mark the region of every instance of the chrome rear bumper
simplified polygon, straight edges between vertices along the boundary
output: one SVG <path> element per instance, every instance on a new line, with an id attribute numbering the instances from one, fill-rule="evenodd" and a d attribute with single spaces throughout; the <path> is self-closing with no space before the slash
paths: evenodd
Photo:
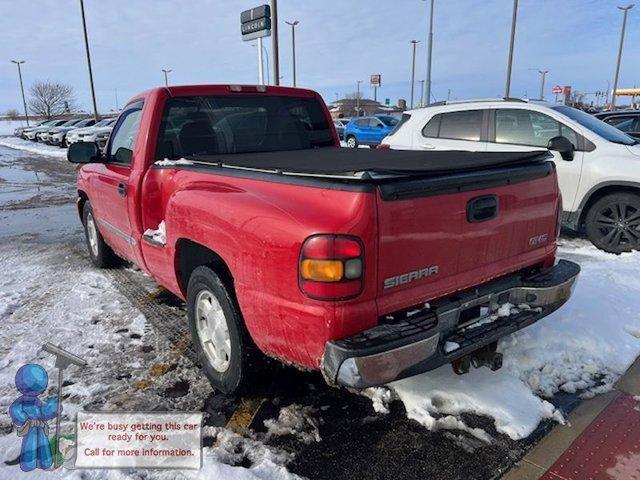
<path id="1" fill-rule="evenodd" d="M 328 383 L 354 388 L 363 388 L 383 384 L 431 370 L 465 356 L 539 320 L 562 306 L 570 297 L 580 270 L 579 265 L 562 259 L 557 265 L 531 275 L 516 273 L 490 282 L 475 289 L 457 294 L 451 298 L 432 302 L 428 310 L 392 324 L 382 324 L 348 338 L 327 342 L 322 361 L 322 371 Z M 516 307 L 511 315 L 497 316 L 499 307 L 508 303 Z M 468 312 L 483 312 L 479 315 L 470 317 Z"/>

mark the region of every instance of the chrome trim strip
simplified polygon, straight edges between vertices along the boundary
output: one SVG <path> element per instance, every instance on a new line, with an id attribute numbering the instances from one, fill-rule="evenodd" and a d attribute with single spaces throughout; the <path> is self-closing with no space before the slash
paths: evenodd
<path id="1" fill-rule="evenodd" d="M 136 240 L 131 236 L 125 232 L 119 229 L 110 223 L 103 219 L 97 218 L 98 222 L 111 231 L 122 238 L 128 243 L 133 246 L 137 244 Z"/>

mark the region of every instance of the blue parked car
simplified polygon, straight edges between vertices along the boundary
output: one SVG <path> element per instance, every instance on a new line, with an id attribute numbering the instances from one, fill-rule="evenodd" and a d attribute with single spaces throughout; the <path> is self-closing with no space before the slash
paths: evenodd
<path id="1" fill-rule="evenodd" d="M 374 146 L 380 144 L 383 138 L 390 134 L 398 122 L 398 119 L 387 115 L 377 115 L 375 116 L 368 116 L 351 119 L 344 131 L 344 137 L 347 147 L 352 148 L 356 148 L 360 145 L 365 145 Z"/>

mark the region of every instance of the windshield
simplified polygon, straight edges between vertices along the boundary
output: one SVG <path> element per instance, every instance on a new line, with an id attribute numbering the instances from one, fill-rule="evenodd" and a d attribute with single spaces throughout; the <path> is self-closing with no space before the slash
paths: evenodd
<path id="1" fill-rule="evenodd" d="M 194 156 L 308 149 L 334 145 L 333 132 L 320 103 L 316 99 L 282 96 L 246 95 L 228 95 L 224 96 L 198 96 L 173 98 L 167 101 L 161 123 L 156 155 L 158 159 Z"/>
<path id="2" fill-rule="evenodd" d="M 386 125 L 391 127 L 395 127 L 399 122 L 396 118 L 389 116 L 378 116 L 379 119 Z"/>
<path id="3" fill-rule="evenodd" d="M 602 121 L 587 113 L 568 106 L 554 106 L 553 109 L 577 122 L 586 128 L 608 141 L 619 144 L 628 145 L 634 145 L 638 143 L 635 139 L 631 137 L 614 127 Z"/>
<path id="4" fill-rule="evenodd" d="M 59 126 L 65 127 L 74 125 L 80 121 L 76 119 L 72 120 L 70 120 L 65 122 L 61 125 Z"/>

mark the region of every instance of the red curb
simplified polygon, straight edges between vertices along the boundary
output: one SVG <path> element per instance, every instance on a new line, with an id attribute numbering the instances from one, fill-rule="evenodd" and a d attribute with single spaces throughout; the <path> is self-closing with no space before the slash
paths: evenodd
<path id="1" fill-rule="evenodd" d="M 640 480 L 640 399 L 627 394 L 621 394 L 606 407 L 598 416 L 574 441 L 562 455 L 540 479 L 544 480 Z"/>

